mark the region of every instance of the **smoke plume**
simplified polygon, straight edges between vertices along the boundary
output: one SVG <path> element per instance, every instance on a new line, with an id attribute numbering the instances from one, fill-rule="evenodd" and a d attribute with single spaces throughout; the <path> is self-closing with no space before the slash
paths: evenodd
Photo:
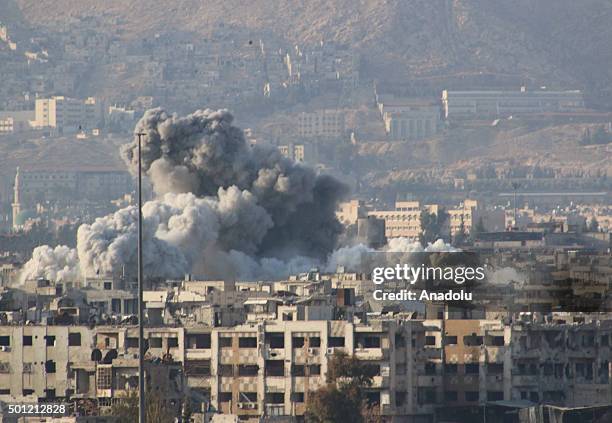
<path id="1" fill-rule="evenodd" d="M 176 278 L 190 272 L 209 277 L 256 277 L 277 276 L 291 270 L 323 262 L 336 246 L 337 239 L 342 229 L 335 216 L 336 207 L 345 192 L 344 186 L 332 177 L 316 174 L 313 170 L 285 158 L 274 147 L 248 144 L 239 128 L 232 125 L 233 117 L 227 110 L 200 110 L 184 117 L 170 114 L 158 108 L 147 111 L 134 129 L 136 133 L 144 133 L 142 149 L 142 167 L 154 190 L 155 198 L 143 205 L 143 257 L 146 276 Z M 110 215 L 96 219 L 92 224 L 84 224 L 78 230 L 76 251 L 61 246 L 61 253 L 50 254 L 50 247 L 42 247 L 24 268 L 21 278 L 31 278 L 38 275 L 79 274 L 86 276 L 116 274 L 122 271 L 134 275 L 137 263 L 137 207 L 129 206 Z M 131 173 L 136 175 L 138 163 L 137 146 L 135 141 L 123 147 L 121 153 Z"/>

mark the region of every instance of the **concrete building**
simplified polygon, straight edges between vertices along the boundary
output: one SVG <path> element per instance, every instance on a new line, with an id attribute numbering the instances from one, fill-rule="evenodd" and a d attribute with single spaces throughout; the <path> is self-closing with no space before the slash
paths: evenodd
<path id="1" fill-rule="evenodd" d="M 464 91 L 443 90 L 442 95 L 442 105 L 445 119 L 508 117 L 514 115 L 523 115 L 539 113 L 577 112 L 585 108 L 583 94 L 580 90 L 564 91 L 557 91 L 542 89 L 530 91 L 523 87 L 518 91 L 486 91 L 482 90 Z"/>
<path id="2" fill-rule="evenodd" d="M 73 133 L 98 128 L 103 124 L 105 116 L 105 109 L 103 103 L 98 99 L 91 97 L 84 100 L 70 98 L 62 96 L 56 96 L 51 98 L 41 99 L 36 99 L 35 106 L 35 118 L 31 126 L 38 128 L 52 128 L 59 133 Z"/>
<path id="3" fill-rule="evenodd" d="M 339 138 L 344 135 L 345 127 L 345 115 L 342 110 L 330 109 L 322 109 L 311 112 L 303 112 L 298 115 L 297 120 L 297 130 L 298 136 L 306 138 Z"/>
<path id="4" fill-rule="evenodd" d="M 439 104 L 435 101 L 423 99 L 398 99 L 392 98 L 388 101 L 382 100 L 378 104 L 384 123 L 386 132 L 389 139 L 405 141 L 420 140 L 429 138 L 437 134 L 440 128 L 440 111 Z"/>
<path id="5" fill-rule="evenodd" d="M 35 116 L 34 111 L 0 111 L 0 134 L 13 133 L 18 132 L 22 132 L 31 129 L 30 121 L 34 120 Z"/>

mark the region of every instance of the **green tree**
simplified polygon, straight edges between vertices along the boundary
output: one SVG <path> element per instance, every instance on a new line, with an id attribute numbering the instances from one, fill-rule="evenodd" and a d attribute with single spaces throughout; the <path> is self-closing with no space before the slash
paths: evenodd
<path id="1" fill-rule="evenodd" d="M 375 423 L 380 421 L 380 413 L 377 413 L 377 406 L 368 404 L 365 398 L 365 388 L 371 386 L 374 373 L 372 369 L 365 365 L 355 357 L 342 353 L 337 353 L 329 360 L 326 385 L 311 393 L 308 398 L 306 414 L 306 421 L 313 423 L 339 423 L 343 422 L 362 423 Z"/>
<path id="2" fill-rule="evenodd" d="M 589 230 L 592 232 L 598 232 L 599 230 L 599 224 L 595 216 L 593 216 L 590 221 L 589 226 Z"/>
<path id="3" fill-rule="evenodd" d="M 476 224 L 472 227 L 471 234 L 470 234 L 472 239 L 476 239 L 478 235 L 482 234 L 482 233 L 486 232 L 486 230 L 482 217 L 479 217 Z"/>
<path id="4" fill-rule="evenodd" d="M 151 390 L 147 390 L 146 397 L 146 420 L 151 422 L 160 423 L 174 423 L 174 417 L 164 402 L 163 398 L 156 392 Z M 118 423 L 132 423 L 138 421 L 138 416 L 139 398 L 138 394 L 135 390 L 129 392 L 127 396 L 114 403 L 111 408 L 111 415 L 118 418 Z"/>
<path id="5" fill-rule="evenodd" d="M 454 238 L 454 243 L 456 246 L 460 246 L 465 244 L 467 240 L 467 236 L 463 216 L 461 216 L 461 219 L 460 226 L 457 232 L 455 233 Z"/>

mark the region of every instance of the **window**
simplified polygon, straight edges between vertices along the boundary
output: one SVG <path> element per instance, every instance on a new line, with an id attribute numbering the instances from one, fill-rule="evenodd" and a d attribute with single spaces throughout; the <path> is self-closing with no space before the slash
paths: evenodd
<path id="1" fill-rule="evenodd" d="M 310 337 L 309 340 L 309 346 L 312 347 L 320 347 L 321 343 L 321 338 L 319 337 Z"/>
<path id="2" fill-rule="evenodd" d="M 81 346 L 81 333 L 75 332 L 77 333 L 69 333 L 68 338 L 68 345 L 71 346 Z"/>
<path id="3" fill-rule="evenodd" d="M 446 336 L 445 339 L 445 345 L 456 345 L 457 343 L 457 336 Z"/>
<path id="4" fill-rule="evenodd" d="M 269 346 L 271 348 L 284 348 L 284 334 L 280 333 L 281 334 L 266 334 L 266 342 Z"/>
<path id="5" fill-rule="evenodd" d="M 428 375 L 435 375 L 436 373 L 436 367 L 435 363 L 425 363 L 425 374 Z"/>
<path id="6" fill-rule="evenodd" d="M 56 364 L 54 361 L 50 360 L 49 360 L 45 362 L 45 372 L 48 373 L 55 373 L 56 371 Z"/>
<path id="7" fill-rule="evenodd" d="M 104 282 L 104 290 L 112 290 L 112 282 Z"/>
<path id="8" fill-rule="evenodd" d="M 504 367 L 502 363 L 488 363 L 487 366 L 487 373 L 489 374 L 496 375 L 503 374 L 504 368 Z"/>
<path id="9" fill-rule="evenodd" d="M 233 376 L 234 372 L 232 367 L 234 366 L 230 365 L 223 364 L 218 366 L 219 377 L 220 376 L 225 377 L 229 377 Z"/>
<path id="10" fill-rule="evenodd" d="M 477 391 L 466 391 L 465 394 L 465 400 L 468 402 L 474 402 L 479 400 L 479 392 Z"/>
<path id="11" fill-rule="evenodd" d="M 483 344 L 483 338 L 484 337 L 473 334 L 468 336 L 464 336 L 463 341 L 465 346 L 479 346 Z"/>
<path id="12" fill-rule="evenodd" d="M 503 399 L 503 391 L 487 391 L 487 401 L 502 401 Z"/>
<path id="13" fill-rule="evenodd" d="M 238 402 L 241 403 L 254 403 L 256 404 L 258 399 L 257 392 L 239 392 L 239 397 Z"/>
<path id="14" fill-rule="evenodd" d="M 35 391 L 32 389 L 23 389 L 22 391 L 22 395 L 25 396 L 33 395 Z"/>
<path id="15" fill-rule="evenodd" d="M 126 347 L 129 348 L 138 348 L 139 346 L 139 342 L 138 338 L 134 337 L 127 337 L 126 340 Z"/>
<path id="16" fill-rule="evenodd" d="M 397 391 L 395 395 L 395 403 L 396 407 L 399 407 L 403 406 L 406 400 L 407 394 L 405 391 Z"/>
<path id="17" fill-rule="evenodd" d="M 238 368 L 238 375 L 241 376 L 257 376 L 259 370 L 259 366 L 257 365 L 239 365 Z"/>
<path id="18" fill-rule="evenodd" d="M 23 345 L 26 346 L 31 346 L 33 345 L 32 340 L 32 336 L 28 336 L 24 335 L 23 338 Z"/>
<path id="19" fill-rule="evenodd" d="M 290 398 L 292 402 L 300 403 L 303 403 L 305 398 L 305 397 L 303 392 L 292 392 Z"/>
<path id="20" fill-rule="evenodd" d="M 256 348 L 257 346 L 257 338 L 255 337 L 240 337 L 239 340 L 239 348 Z"/>
<path id="21" fill-rule="evenodd" d="M 302 348 L 304 345 L 305 341 L 304 337 L 292 337 L 292 344 L 293 348 Z"/>
<path id="22" fill-rule="evenodd" d="M 228 402 L 232 401 L 232 392 L 220 392 L 219 395 L 219 402 Z"/>
<path id="23" fill-rule="evenodd" d="M 268 376 L 284 376 L 284 361 L 282 360 L 266 360 L 265 365 L 265 375 Z"/>
<path id="24" fill-rule="evenodd" d="M 220 337 L 219 340 L 219 344 L 221 348 L 231 348 L 232 346 L 232 337 Z"/>
<path id="25" fill-rule="evenodd" d="M 479 364 L 465 364 L 465 374 L 479 374 Z"/>
<path id="26" fill-rule="evenodd" d="M 169 348 L 177 348 L 178 346 L 178 338 L 176 337 L 171 337 L 167 339 L 168 344 L 167 344 Z"/>
<path id="27" fill-rule="evenodd" d="M 204 334 L 195 334 L 187 335 L 186 339 L 187 349 L 211 349 L 211 335 L 208 333 Z"/>
<path id="28" fill-rule="evenodd" d="M 458 365 L 456 364 L 445 364 L 444 366 L 444 370 L 446 374 L 457 374 L 458 372 Z"/>
<path id="29" fill-rule="evenodd" d="M 46 337 L 45 335 L 46 345 L 47 346 L 55 346 L 55 336 L 47 335 Z"/>
<path id="30" fill-rule="evenodd" d="M 504 337 L 502 336 L 492 336 L 488 344 L 490 346 L 504 346 Z"/>
<path id="31" fill-rule="evenodd" d="M 162 338 L 160 337 L 149 338 L 149 344 L 150 348 L 162 348 Z"/>
<path id="32" fill-rule="evenodd" d="M 284 404 L 284 393 L 280 392 L 276 393 L 269 393 L 265 394 L 265 402 L 271 404 Z"/>
<path id="33" fill-rule="evenodd" d="M 302 365 L 293 364 L 291 374 L 294 376 L 305 376 L 305 367 L 306 366 Z"/>
<path id="34" fill-rule="evenodd" d="M 417 391 L 417 400 L 419 404 L 431 404 L 435 403 L 435 388 L 431 387 L 419 387 Z"/>
<path id="35" fill-rule="evenodd" d="M 344 347 L 345 345 L 345 338 L 343 337 L 329 337 L 328 342 L 328 346 L 331 347 Z"/>
<path id="36" fill-rule="evenodd" d="M 458 399 L 458 395 L 457 391 L 445 391 L 444 395 L 445 401 L 452 402 L 457 401 Z"/>
<path id="37" fill-rule="evenodd" d="M 321 366 L 317 364 L 314 364 L 309 366 L 309 374 L 312 375 L 320 375 L 321 373 Z"/>
<path id="38" fill-rule="evenodd" d="M 10 336 L 0 336 L 0 346 L 10 346 Z"/>
<path id="39" fill-rule="evenodd" d="M 434 336 L 426 336 L 425 339 L 425 345 L 431 346 L 435 346 L 436 344 L 436 337 Z"/>

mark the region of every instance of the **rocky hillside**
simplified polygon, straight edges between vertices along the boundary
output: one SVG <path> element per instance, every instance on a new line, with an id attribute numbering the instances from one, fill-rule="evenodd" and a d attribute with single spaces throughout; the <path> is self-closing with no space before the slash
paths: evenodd
<path id="1" fill-rule="evenodd" d="M 49 27 L 52 31 L 72 19 L 85 16 L 103 16 L 108 22 L 108 30 L 129 38 L 174 28 L 203 34 L 218 22 L 256 32 L 271 32 L 291 42 L 310 43 L 326 39 L 343 43 L 364 53 L 364 70 L 371 76 L 383 76 L 387 79 L 402 79 L 409 77 L 449 76 L 463 78 L 484 73 L 500 77 L 511 76 L 528 83 L 556 85 L 564 84 L 587 88 L 596 96 L 603 98 L 602 90 L 610 90 L 612 78 L 612 49 L 608 48 L 612 35 L 612 3 L 608 0 L 478 0 L 253 0 L 246 2 L 239 0 L 214 1 L 210 0 L 104 0 L 2 0 L 3 4 L 15 2 L 27 23 Z"/>

